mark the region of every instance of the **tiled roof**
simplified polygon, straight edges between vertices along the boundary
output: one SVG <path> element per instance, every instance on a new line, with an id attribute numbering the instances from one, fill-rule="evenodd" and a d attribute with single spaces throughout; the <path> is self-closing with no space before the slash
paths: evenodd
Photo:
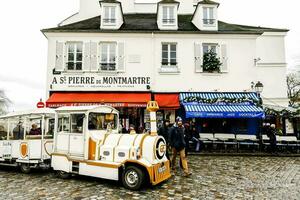
<path id="1" fill-rule="evenodd" d="M 219 5 L 219 3 L 209 0 L 202 0 L 204 1 L 200 1 L 199 4 L 206 4 L 215 5 Z"/>
<path id="2" fill-rule="evenodd" d="M 159 30 L 157 24 L 157 14 L 124 14 L 124 23 L 119 30 L 106 30 L 100 29 L 100 16 L 94 17 L 86 20 L 80 21 L 75 23 L 48 29 L 43 29 L 42 32 L 148 32 L 187 33 L 200 33 L 207 34 L 211 33 L 216 34 L 261 34 L 265 32 L 286 32 L 289 30 L 283 29 L 279 29 L 260 27 L 249 26 L 233 24 L 218 21 L 218 31 L 210 31 L 198 30 L 191 21 L 192 19 L 192 15 L 178 15 L 178 30 L 171 30 L 167 31 L 163 30 Z"/>

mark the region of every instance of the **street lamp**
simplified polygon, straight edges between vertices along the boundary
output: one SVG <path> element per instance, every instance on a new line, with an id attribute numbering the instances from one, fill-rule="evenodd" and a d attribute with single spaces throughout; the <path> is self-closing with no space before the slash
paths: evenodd
<path id="1" fill-rule="evenodd" d="M 255 85 L 254 88 L 258 95 L 260 95 L 262 93 L 264 86 L 259 80 Z"/>
<path id="2" fill-rule="evenodd" d="M 263 101 L 262 103 L 262 99 L 260 95 L 262 93 L 264 86 L 259 80 L 255 85 L 253 81 L 252 84 L 252 88 L 254 89 L 258 96 L 259 100 L 259 103 L 262 107 Z M 258 120 L 260 121 L 259 126 L 259 135 L 258 135 L 260 143 L 260 149 L 261 151 L 262 143 L 262 129 L 263 119 Z"/>

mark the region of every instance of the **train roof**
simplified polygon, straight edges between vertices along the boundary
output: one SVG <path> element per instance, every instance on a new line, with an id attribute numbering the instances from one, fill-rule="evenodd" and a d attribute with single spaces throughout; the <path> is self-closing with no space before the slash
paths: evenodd
<path id="1" fill-rule="evenodd" d="M 86 111 L 95 112 L 103 112 L 118 113 L 118 110 L 110 106 L 104 105 L 96 105 L 94 106 L 70 106 L 57 108 L 55 111 L 58 112 L 88 112 Z"/>
<path id="2" fill-rule="evenodd" d="M 9 113 L 3 116 L 0 116 L 0 119 L 4 119 L 16 117 L 28 116 L 32 116 L 49 115 L 54 115 L 55 113 L 54 109 L 46 108 L 41 108 L 39 109 L 28 110 L 22 111 L 18 111 Z"/>

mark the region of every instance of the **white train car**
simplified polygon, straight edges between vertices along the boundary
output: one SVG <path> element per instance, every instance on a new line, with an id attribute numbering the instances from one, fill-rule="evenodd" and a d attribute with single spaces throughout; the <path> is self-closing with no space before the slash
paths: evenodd
<path id="1" fill-rule="evenodd" d="M 51 156 L 53 145 L 54 122 L 55 112 L 50 109 L 38 109 L 22 112 L 16 112 L 0 117 L 0 165 L 15 166 L 19 166 L 22 172 L 29 173 L 32 168 L 50 168 Z"/>
<path id="2" fill-rule="evenodd" d="M 134 190 L 139 190 L 144 183 L 148 183 L 155 185 L 164 181 L 171 177 L 169 160 L 166 157 L 166 143 L 164 139 L 156 134 L 156 128 L 152 134 L 119 134 L 119 113 L 114 107 L 104 106 L 80 107 L 63 107 L 56 110 L 55 124 L 54 145 L 52 156 L 52 166 L 59 176 L 63 178 L 67 178 L 72 174 L 76 174 L 113 180 L 120 180 L 126 188 Z"/>

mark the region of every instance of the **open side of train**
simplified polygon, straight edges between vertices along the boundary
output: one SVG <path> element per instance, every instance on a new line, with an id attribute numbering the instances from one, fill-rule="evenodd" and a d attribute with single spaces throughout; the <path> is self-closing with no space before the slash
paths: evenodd
<path id="1" fill-rule="evenodd" d="M 26 173 L 30 172 L 31 168 L 50 168 L 51 164 L 51 155 L 53 147 L 53 135 L 54 123 L 55 111 L 48 109 L 40 109 L 23 112 L 16 112 L 0 117 L 0 165 L 15 166 L 19 166 L 22 172 Z M 36 131 L 31 131 L 32 125 L 39 127 L 34 130 Z"/>
<path id="2" fill-rule="evenodd" d="M 0 125 L 6 128 L 7 136 L 0 141 L 0 164 L 20 166 L 23 172 L 29 172 L 30 168 L 37 167 L 48 167 L 50 163 L 52 168 L 56 171 L 58 176 L 62 178 L 68 178 L 71 174 L 76 174 L 113 180 L 122 181 L 123 185 L 128 189 L 137 190 L 147 183 L 154 185 L 161 183 L 171 177 L 169 161 L 166 157 L 166 143 L 164 139 L 153 132 L 152 134 L 119 134 L 119 113 L 115 108 L 103 105 L 104 106 L 78 107 L 65 107 L 59 108 L 54 111 L 46 109 L 43 112 L 38 110 L 33 113 L 22 113 L 21 115 L 13 114 L 4 116 L 0 118 Z M 24 127 L 22 139 L 16 139 L 17 128 L 12 128 L 12 123 L 17 124 L 23 123 Z M 40 127 L 41 135 L 30 135 L 29 127 L 34 123 L 39 123 Z M 54 138 L 50 139 L 53 133 Z"/>

